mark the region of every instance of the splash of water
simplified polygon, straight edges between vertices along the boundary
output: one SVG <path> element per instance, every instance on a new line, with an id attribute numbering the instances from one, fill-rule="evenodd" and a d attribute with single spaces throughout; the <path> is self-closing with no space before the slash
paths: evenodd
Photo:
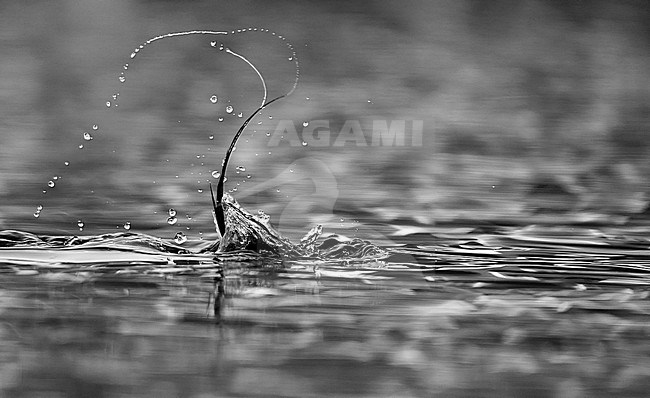
<path id="1" fill-rule="evenodd" d="M 361 260 L 365 261 L 384 258 L 388 255 L 386 251 L 365 240 L 357 238 L 352 239 L 338 235 L 329 235 L 320 245 L 316 245 L 323 232 L 322 225 L 314 226 L 296 245 L 284 237 L 271 225 L 269 217 L 262 212 L 257 215 L 251 214 L 245 209 L 230 195 L 225 193 L 222 202 L 227 227 L 221 239 L 204 250 L 208 252 L 218 252 L 222 253 L 245 250 L 261 253 L 277 254 L 291 259 L 306 258 L 325 260 L 330 259 Z"/>
<path id="2" fill-rule="evenodd" d="M 215 252 L 224 252 L 240 250 L 252 250 L 256 252 L 268 252 L 296 256 L 312 256 L 325 253 L 337 254 L 336 250 L 332 250 L 331 238 L 326 248 L 317 247 L 316 242 L 322 233 L 322 226 L 314 227 L 297 245 L 282 236 L 273 228 L 265 215 L 253 215 L 240 206 L 232 196 L 224 192 L 228 166 L 230 158 L 242 133 L 250 122 L 261 110 L 275 102 L 292 94 L 297 88 L 300 75 L 300 65 L 293 45 L 283 36 L 264 28 L 247 28 L 229 31 L 195 30 L 169 33 L 148 39 L 133 50 L 129 58 L 134 60 L 145 48 L 155 42 L 176 37 L 197 35 L 224 36 L 252 32 L 260 32 L 269 34 L 281 40 L 291 52 L 289 59 L 295 66 L 295 75 L 293 83 L 286 93 L 269 100 L 267 84 L 260 70 L 242 54 L 238 53 L 216 41 L 211 41 L 210 45 L 246 63 L 258 75 L 262 88 L 262 94 L 259 107 L 244 121 L 233 137 L 223 159 L 221 172 L 213 171 L 212 176 L 218 179 L 216 196 L 210 185 L 215 223 L 221 239 L 204 251 Z M 99 241 L 105 242 L 117 239 L 146 239 L 137 234 L 129 235 L 114 235 L 99 237 Z M 125 63 L 123 71 L 119 73 L 118 79 L 121 84 L 127 82 L 127 73 L 132 65 Z M 118 106 L 119 93 L 115 93 L 105 105 L 109 108 Z M 176 212 L 170 208 L 167 224 L 174 225 L 177 221 Z M 176 244 L 183 244 L 187 239 L 181 232 L 173 239 Z M 85 240 L 77 238 L 72 242 L 66 242 L 66 245 L 76 245 Z M 92 135 L 86 131 L 83 135 L 85 141 L 92 141 Z M 209 100 L 215 105 L 220 99 L 214 94 Z M 85 223 L 79 219 L 77 225 L 81 230 L 85 227 Z M 131 229 L 131 224 L 128 222 L 123 225 L 126 230 Z M 226 111 L 231 114 L 234 110 L 229 104 Z M 167 249 L 156 242 L 150 245 Z M 238 172 L 246 171 L 243 166 L 238 166 Z M 41 209 L 37 209 L 34 217 L 39 217 Z M 97 125 L 93 125 L 92 130 L 97 131 Z M 335 238 L 333 239 L 340 243 L 345 241 Z M 241 111 L 237 116 L 244 117 Z"/>
<path id="3" fill-rule="evenodd" d="M 130 55 L 133 60 L 146 47 L 154 42 L 174 37 L 197 35 L 224 35 L 258 31 L 271 34 L 284 42 L 291 53 L 289 59 L 295 64 L 295 77 L 291 88 L 284 94 L 268 101 L 268 91 L 266 82 L 262 74 L 257 67 L 244 56 L 219 43 L 218 48 L 246 63 L 258 76 L 262 85 L 263 93 L 260 106 L 244 121 L 239 129 L 235 134 L 223 159 L 221 172 L 213 171 L 212 175 L 218 179 L 216 193 L 216 197 L 210 183 L 210 188 L 215 225 L 221 239 L 211 247 L 212 251 L 227 251 L 241 249 L 250 249 L 258 251 L 268 251 L 276 253 L 283 253 L 306 254 L 305 248 L 310 245 L 313 249 L 313 242 L 321 233 L 313 234 L 314 238 L 306 240 L 311 244 L 294 245 L 279 235 L 266 220 L 253 216 L 238 205 L 235 199 L 224 193 L 224 187 L 227 180 L 227 171 L 230 158 L 243 131 L 253 118 L 265 107 L 282 98 L 289 96 L 297 89 L 300 73 L 300 65 L 293 45 L 283 36 L 264 28 L 247 28 L 229 31 L 197 30 L 170 33 L 154 37 L 140 44 Z M 123 83 L 126 79 L 125 72 L 120 72 L 119 81 Z M 225 108 L 227 113 L 233 113 L 233 107 L 229 105 Z M 215 104 L 219 99 L 214 95 L 210 100 Z M 211 41 L 211 47 L 217 48 L 217 41 Z M 238 116 L 243 118 L 243 113 L 239 112 Z M 245 171 L 240 165 L 238 171 Z M 128 70 L 127 63 L 124 69 Z M 170 214 L 170 220 L 174 217 Z"/>
<path id="4" fill-rule="evenodd" d="M 118 76 L 118 80 L 121 85 L 127 82 L 127 75 L 136 57 L 141 53 L 149 46 L 156 42 L 168 39 L 181 37 L 201 35 L 206 36 L 219 36 L 240 35 L 246 33 L 260 33 L 269 35 L 278 39 L 287 47 L 291 54 L 295 68 L 295 75 L 293 83 L 289 91 L 286 95 L 290 95 L 297 87 L 300 74 L 300 67 L 293 44 L 288 41 L 284 36 L 266 28 L 252 27 L 234 29 L 229 31 L 225 30 L 191 30 L 168 33 L 156 36 L 149 39 L 136 46 L 130 55 L 131 61 L 124 64 L 123 69 Z M 219 43 L 218 48 L 226 53 L 243 61 L 253 69 L 255 73 L 259 76 L 262 84 L 263 92 L 261 104 L 264 104 L 267 99 L 267 90 L 266 83 L 258 69 L 244 56 L 230 49 L 225 47 L 223 43 Z M 106 107 L 110 109 L 118 106 L 119 91 L 111 96 L 111 98 L 105 102 Z M 91 134 L 87 132 L 83 134 L 83 142 L 91 141 L 93 138 Z M 211 47 L 217 48 L 217 41 L 211 41 Z M 92 130 L 98 130 L 97 123 L 92 126 Z M 80 143 L 77 148 L 84 149 L 84 143 Z M 64 165 L 69 166 L 70 163 L 66 161 Z M 43 189 L 43 194 L 47 193 L 47 189 Z M 215 95 L 215 104 L 217 99 Z M 219 121 L 224 120 L 221 117 Z"/>
<path id="5" fill-rule="evenodd" d="M 168 33 L 151 38 L 142 43 L 131 53 L 130 58 L 133 59 L 147 46 L 155 42 L 170 38 L 177 37 L 197 35 L 208 35 L 221 36 L 232 35 L 250 32 L 256 32 L 267 33 L 277 38 L 283 42 L 292 54 L 290 58 L 293 62 L 295 66 L 295 74 L 294 81 L 291 88 L 284 96 L 291 95 L 296 89 L 298 85 L 300 74 L 300 65 L 293 44 L 287 40 L 284 36 L 265 28 L 250 27 L 227 31 L 205 30 L 192 30 Z M 267 89 L 266 84 L 259 70 L 247 59 L 243 56 L 220 44 L 218 49 L 223 50 L 225 47 L 225 52 L 242 60 L 248 64 L 256 73 L 261 79 L 264 91 L 264 94 L 261 103 L 263 107 L 267 98 Z M 124 72 L 121 72 L 119 78 L 120 82 L 126 81 L 126 77 Z M 211 42 L 212 47 L 216 47 L 216 41 Z M 128 62 L 123 69 L 126 71 L 129 67 Z"/>

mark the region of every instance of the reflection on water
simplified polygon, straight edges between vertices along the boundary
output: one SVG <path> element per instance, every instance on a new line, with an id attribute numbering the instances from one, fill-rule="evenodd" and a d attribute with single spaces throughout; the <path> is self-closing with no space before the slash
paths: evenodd
<path id="1" fill-rule="evenodd" d="M 3 394 L 31 396 L 55 392 L 63 395 L 262 396 L 431 396 L 539 396 L 637 396 L 647 389 L 650 353 L 647 349 L 650 275 L 647 229 L 599 229 L 548 227 L 473 229 L 450 227 L 401 235 L 383 258 L 351 263 L 349 258 L 322 260 L 267 256 L 246 252 L 211 254 L 179 253 L 171 241 L 162 246 L 147 244 L 147 236 L 123 235 L 61 248 L 5 241 L 0 251 L 2 334 L 0 373 Z"/>
<path id="2" fill-rule="evenodd" d="M 0 228 L 30 232 L 0 232 L 0 396 L 357 396 L 361 397 L 458 396 L 645 396 L 650 386 L 648 228 L 649 135 L 648 2 L 596 2 L 589 4 L 536 0 L 515 4 L 509 1 L 399 2 L 239 2 L 235 5 L 200 0 L 189 3 L 132 0 L 124 1 L 0 2 Z M 234 153 L 229 185 L 247 209 L 267 214 L 283 236 L 295 242 L 314 224 L 323 224 L 325 235 L 306 254 L 262 255 L 252 252 L 208 253 L 215 239 L 208 185 L 234 132 L 264 96 L 257 74 L 232 56 L 218 58 L 227 44 L 263 71 L 271 97 L 285 93 L 295 81 L 295 55 L 274 37 L 235 35 L 224 44 L 202 36 L 154 43 L 132 60 L 133 46 L 155 35 L 195 28 L 228 29 L 252 25 L 271 28 L 291 39 L 301 62 L 302 82 L 295 94 L 256 116 Z M 374 146 L 374 123 L 412 126 L 422 124 L 422 139 Z M 330 139 L 317 146 L 307 136 L 326 125 Z M 347 126 L 352 138 L 342 146 L 335 145 Z"/>

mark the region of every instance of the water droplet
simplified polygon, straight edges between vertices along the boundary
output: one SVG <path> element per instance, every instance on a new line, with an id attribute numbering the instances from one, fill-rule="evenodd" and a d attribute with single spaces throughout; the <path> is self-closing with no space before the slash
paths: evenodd
<path id="1" fill-rule="evenodd" d="M 263 210 L 259 209 L 258 212 L 258 219 L 259 219 L 264 222 L 268 222 L 270 220 L 270 216 L 266 214 Z"/>
<path id="2" fill-rule="evenodd" d="M 177 232 L 174 238 L 174 241 L 179 245 L 184 243 L 188 240 L 187 239 L 186 235 L 182 232 Z"/>
<path id="3" fill-rule="evenodd" d="M 172 216 L 167 219 L 167 223 L 170 225 L 173 225 L 177 223 L 178 219 L 176 217 Z"/>
<path id="4" fill-rule="evenodd" d="M 247 171 L 245 170 L 247 169 L 243 166 L 237 166 L 236 169 L 241 172 Z"/>
<path id="5" fill-rule="evenodd" d="M 225 109 L 228 114 L 232 113 L 234 109 L 233 108 L 232 106 L 228 105 Z"/>
<path id="6" fill-rule="evenodd" d="M 107 101 L 106 104 L 107 107 L 111 107 L 111 102 L 109 101 Z"/>
<path id="7" fill-rule="evenodd" d="M 124 83 L 126 79 L 125 80 L 125 76 L 119 76 L 118 79 L 120 83 Z"/>
<path id="8" fill-rule="evenodd" d="M 231 192 L 237 192 L 238 188 L 237 190 L 237 187 L 235 187 L 231 189 Z"/>
<path id="9" fill-rule="evenodd" d="M 250 179 L 252 177 L 249 173 L 246 177 L 248 179 Z"/>
<path id="10" fill-rule="evenodd" d="M 293 61 L 293 57 L 288 57 L 289 62 L 290 61 Z"/>
<path id="11" fill-rule="evenodd" d="M 275 190 L 277 191 L 275 192 L 278 192 L 279 194 L 280 190 L 279 188 Z"/>
<path id="12" fill-rule="evenodd" d="M 43 207 L 40 203 L 37 207 L 37 211 L 39 212 L 43 210 Z"/>
<path id="13" fill-rule="evenodd" d="M 271 132 L 269 130 L 267 133 L 266 131 L 266 136 L 269 137 L 271 136 Z"/>
<path id="14" fill-rule="evenodd" d="M 172 217 L 176 216 L 177 213 L 175 209 L 171 208 L 168 211 L 169 216 Z"/>
<path id="15" fill-rule="evenodd" d="M 210 44 L 211 47 L 216 47 L 217 43 L 216 41 L 211 41 Z"/>
<path id="16" fill-rule="evenodd" d="M 81 229 L 83 229 L 85 225 L 83 221 L 82 220 L 78 220 L 77 222 L 77 226 Z"/>
<path id="17" fill-rule="evenodd" d="M 209 138 L 211 140 L 215 139 L 214 138 L 214 135 L 210 135 Z"/>
<path id="18" fill-rule="evenodd" d="M 80 148 L 78 149 L 83 149 L 84 147 L 83 143 L 82 145 L 81 143 L 78 147 Z"/>
<path id="19" fill-rule="evenodd" d="M 42 193 L 45 194 L 47 193 L 47 190 L 43 190 Z"/>
<path id="20" fill-rule="evenodd" d="M 224 50 L 224 46 L 223 43 L 220 43 L 219 48 L 220 51 L 223 51 Z"/>
<path id="21" fill-rule="evenodd" d="M 131 228 L 131 223 L 127 221 L 127 222 L 124 223 L 123 228 L 126 230 L 130 230 Z"/>
<path id="22" fill-rule="evenodd" d="M 55 182 L 51 180 L 49 181 L 48 181 L 47 185 L 51 188 L 53 188 L 55 186 Z"/>
<path id="23" fill-rule="evenodd" d="M 127 63 L 122 67 L 126 70 L 127 70 L 129 66 L 129 64 Z"/>
<path id="24" fill-rule="evenodd" d="M 289 170 L 292 174 L 294 171 L 293 169 L 289 169 Z"/>
<path id="25" fill-rule="evenodd" d="M 218 97 L 216 95 L 212 95 L 210 98 L 210 101 L 214 104 L 218 102 Z"/>
<path id="26" fill-rule="evenodd" d="M 93 131 L 94 130 L 98 130 L 98 124 L 97 126 L 96 124 L 92 126 Z"/>
<path id="27" fill-rule="evenodd" d="M 65 166 L 69 166 L 70 164 L 70 162 L 66 161 L 64 163 Z"/>
<path id="28" fill-rule="evenodd" d="M 307 142 L 303 141 L 302 142 L 302 146 L 306 146 L 309 144 Z"/>
<path id="29" fill-rule="evenodd" d="M 219 117 L 218 120 L 219 122 L 223 122 L 224 118 L 223 117 Z"/>
<path id="30" fill-rule="evenodd" d="M 136 55 L 135 51 L 134 53 L 133 51 L 130 55 L 130 59 L 131 57 L 133 59 Z"/>
<path id="31" fill-rule="evenodd" d="M 199 193 L 203 193 L 203 189 L 198 189 L 197 192 Z"/>
<path id="32" fill-rule="evenodd" d="M 221 175 L 219 171 L 213 171 L 211 174 L 213 178 L 218 179 Z"/>
<path id="33" fill-rule="evenodd" d="M 273 116 L 268 116 L 269 119 L 273 119 Z"/>
<path id="34" fill-rule="evenodd" d="M 302 123 L 303 127 L 307 127 L 309 124 L 310 123 L 306 121 Z"/>
<path id="35" fill-rule="evenodd" d="M 309 101 L 310 99 L 310 97 L 306 97 L 306 100 Z"/>
<path id="36" fill-rule="evenodd" d="M 243 116 L 243 113 L 241 112 L 236 115 L 240 118 L 244 117 Z"/>
<path id="37" fill-rule="evenodd" d="M 93 139 L 93 137 L 88 132 L 84 132 L 83 135 L 84 140 L 89 141 Z"/>

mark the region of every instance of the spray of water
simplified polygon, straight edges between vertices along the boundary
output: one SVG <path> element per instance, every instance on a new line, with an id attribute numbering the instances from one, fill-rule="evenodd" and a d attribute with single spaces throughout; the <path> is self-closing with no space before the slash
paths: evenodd
<path id="1" fill-rule="evenodd" d="M 243 61 L 249 65 L 259 77 L 263 88 L 263 94 L 260 106 L 244 121 L 239 129 L 235 134 L 227 151 L 223 159 L 221 172 L 217 181 L 216 196 L 210 183 L 210 188 L 214 217 L 218 232 L 222 237 L 225 235 L 226 229 L 224 206 L 224 186 L 227 179 L 227 169 L 231 156 L 242 133 L 254 117 L 267 106 L 275 102 L 292 94 L 296 89 L 298 84 L 300 73 L 300 68 L 297 56 L 293 45 L 283 36 L 264 28 L 247 28 L 229 31 L 196 30 L 170 33 L 154 37 L 144 42 L 136 48 L 131 54 L 131 59 L 134 59 L 142 49 L 154 42 L 175 37 L 194 35 L 220 35 L 237 34 L 247 32 L 258 32 L 268 33 L 283 41 L 291 53 L 290 59 L 294 62 L 295 68 L 295 76 L 294 81 L 289 91 L 284 94 L 267 101 L 268 92 L 266 82 L 263 76 L 256 66 L 244 56 L 231 50 L 230 48 L 225 48 L 225 52 Z M 123 71 L 119 77 L 120 82 L 123 82 L 127 79 Z M 211 42 L 212 46 L 216 46 L 216 42 Z M 218 49 L 223 50 L 223 44 Z"/>
<path id="2" fill-rule="evenodd" d="M 147 40 L 134 49 L 130 56 L 132 60 L 147 46 L 155 42 L 169 38 L 196 35 L 214 35 L 219 36 L 232 35 L 250 32 L 256 32 L 267 33 L 277 38 L 283 42 L 292 54 L 290 58 L 293 62 L 295 66 L 295 77 L 291 88 L 284 96 L 290 95 L 296 90 L 300 75 L 300 66 L 294 46 L 284 36 L 265 28 L 248 27 L 250 28 L 239 29 L 228 31 L 198 30 L 185 31 L 169 33 L 151 38 Z M 258 75 L 262 81 L 264 90 L 264 94 L 261 104 L 264 106 L 267 96 L 266 84 L 259 70 L 249 61 L 243 56 L 227 48 L 225 52 L 241 59 L 247 63 Z M 125 72 L 121 72 L 119 79 L 123 83 L 126 79 Z M 128 69 L 128 63 L 125 68 Z"/>
<path id="3" fill-rule="evenodd" d="M 289 59 L 293 61 L 295 68 L 294 82 L 286 94 L 267 102 L 268 91 L 265 79 L 257 67 L 244 56 L 226 47 L 220 42 L 217 46 L 217 41 L 211 41 L 210 45 L 246 63 L 259 77 L 263 91 L 260 106 L 255 113 L 276 100 L 291 94 L 296 90 L 298 84 L 300 72 L 300 67 L 294 47 L 284 36 L 265 28 L 249 27 L 229 31 L 205 30 L 192 30 L 169 33 L 153 37 L 143 42 L 135 48 L 130 55 L 131 63 L 135 61 L 136 57 L 146 48 L 156 42 L 179 37 L 200 35 L 205 36 L 222 36 L 237 35 L 254 32 L 270 35 L 282 41 L 291 54 Z M 225 174 L 230 156 L 243 130 L 252 118 L 247 119 L 236 134 L 225 156 L 221 176 L 218 185 L 218 204 L 220 204 L 223 196 L 223 184 L 227 180 Z M 118 75 L 118 79 L 121 84 L 126 84 L 128 71 L 133 68 L 133 64 L 125 63 L 122 72 Z M 111 108 L 118 105 L 119 92 L 112 95 L 110 100 L 106 101 L 106 107 Z M 223 213 L 218 214 L 215 209 L 215 220 L 221 219 L 221 223 L 217 223 L 219 232 L 223 235 L 224 230 Z M 48 181 L 47 186 L 43 191 L 43 195 L 55 186 L 54 180 L 58 178 L 54 176 L 53 180 Z M 43 209 L 43 205 L 39 205 L 34 213 L 34 218 L 39 218 Z M 94 138 L 89 132 L 84 132 L 83 138 L 86 142 Z M 215 104 L 218 98 L 214 95 L 211 99 Z M 98 125 L 91 126 L 94 131 L 98 130 Z M 70 162 L 65 161 L 65 166 L 69 166 Z M 84 144 L 80 144 L 79 149 L 84 148 Z M 213 195 L 213 205 L 215 199 Z"/>
<path id="4" fill-rule="evenodd" d="M 223 159 L 221 173 L 213 172 L 213 177 L 218 179 L 216 195 L 210 183 L 211 196 L 215 222 L 222 239 L 201 251 L 212 252 L 223 252 L 246 249 L 273 253 L 286 254 L 300 258 L 322 255 L 328 257 L 340 257 L 341 253 L 365 258 L 370 257 L 377 258 L 385 255 L 384 251 L 365 241 L 354 239 L 331 237 L 321 246 L 315 247 L 316 241 L 321 235 L 323 228 L 319 225 L 311 229 L 296 246 L 273 229 L 264 215 L 254 216 L 241 207 L 232 197 L 224 192 L 228 166 L 231 156 L 243 131 L 261 110 L 279 100 L 293 94 L 297 87 L 300 75 L 299 63 L 293 45 L 283 36 L 264 28 L 247 28 L 229 31 L 195 30 L 169 33 L 148 39 L 133 50 L 129 58 L 135 59 L 144 48 L 161 40 L 194 35 L 226 36 L 248 32 L 260 32 L 272 35 L 283 42 L 291 52 L 289 59 L 295 66 L 295 78 L 288 92 L 269 100 L 266 81 L 258 68 L 243 55 L 236 52 L 215 41 L 211 41 L 210 45 L 246 63 L 258 76 L 262 85 L 263 93 L 259 107 L 247 117 L 233 137 Z M 68 246 L 97 241 L 101 244 L 126 239 L 129 243 L 142 242 L 158 250 L 173 252 L 184 252 L 178 246 L 162 244 L 159 239 L 133 233 L 118 233 L 89 238 L 85 240 L 75 237 L 63 241 L 63 246 Z M 127 81 L 127 73 L 131 66 L 127 62 L 118 77 L 120 84 Z M 173 225 L 178 221 L 175 209 L 169 209 L 168 224 Z M 108 108 L 118 105 L 119 93 L 115 93 L 106 104 Z M 188 238 L 180 231 L 173 240 L 178 245 L 184 243 Z M 54 176 L 47 186 L 53 188 L 60 176 Z M 90 141 L 94 137 L 87 131 L 83 136 L 85 141 Z M 37 219 L 40 215 L 43 206 L 39 204 L 34 215 Z M 77 225 L 81 231 L 87 224 L 79 218 Z M 127 221 L 121 226 L 127 230 L 131 230 L 131 223 Z M 47 240 L 47 244 L 60 242 L 60 238 Z M 216 103 L 218 99 L 216 95 L 210 98 L 211 103 Z M 99 126 L 93 125 L 92 130 L 97 131 Z M 230 221 L 226 230 L 226 219 Z M 246 171 L 241 166 L 238 171 Z M 66 167 L 71 163 L 65 161 Z M 28 239 L 32 237 L 22 234 Z M 238 117 L 244 117 L 241 112 Z"/>

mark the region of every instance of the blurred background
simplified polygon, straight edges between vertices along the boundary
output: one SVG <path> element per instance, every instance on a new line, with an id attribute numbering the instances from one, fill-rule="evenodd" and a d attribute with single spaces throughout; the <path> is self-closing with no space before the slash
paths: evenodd
<path id="1" fill-rule="evenodd" d="M 508 224 L 542 222 L 622 223 L 647 220 L 650 136 L 650 4 L 646 1 L 426 1 L 403 3 L 392 1 L 130 1 L 70 0 L 0 3 L 0 228 L 59 233 L 79 233 L 77 221 L 84 221 L 84 234 L 120 230 L 127 221 L 134 231 L 162 230 L 154 234 L 166 236 L 183 229 L 192 237 L 213 234 L 208 185 L 235 130 L 262 100 L 260 79 L 246 63 L 209 45 L 214 40 L 249 58 L 266 78 L 270 97 L 290 90 L 295 74 L 291 53 L 280 39 L 257 31 L 219 37 L 198 36 L 166 39 L 146 47 L 133 61 L 129 57 L 134 48 L 151 37 L 170 32 L 197 29 L 226 30 L 262 26 L 283 35 L 293 44 L 300 62 L 300 83 L 295 94 L 263 111 L 243 135 L 234 155 L 227 188 L 250 210 L 263 209 L 291 235 L 294 229 L 302 234 L 314 222 L 323 222 L 336 232 L 375 222 L 413 225 L 489 222 Z M 372 121 L 406 121 L 406 146 L 364 146 L 351 141 L 343 146 L 292 146 L 287 137 L 269 146 L 280 121 L 291 121 L 300 134 L 303 122 L 327 120 L 333 140 L 348 120 L 358 122 L 370 144 Z M 413 145 L 408 138 L 412 120 L 422 120 L 422 144 Z M 177 209 L 179 222 L 172 226 L 166 223 L 169 208 Z M 126 82 L 117 81 L 127 62 Z"/>

